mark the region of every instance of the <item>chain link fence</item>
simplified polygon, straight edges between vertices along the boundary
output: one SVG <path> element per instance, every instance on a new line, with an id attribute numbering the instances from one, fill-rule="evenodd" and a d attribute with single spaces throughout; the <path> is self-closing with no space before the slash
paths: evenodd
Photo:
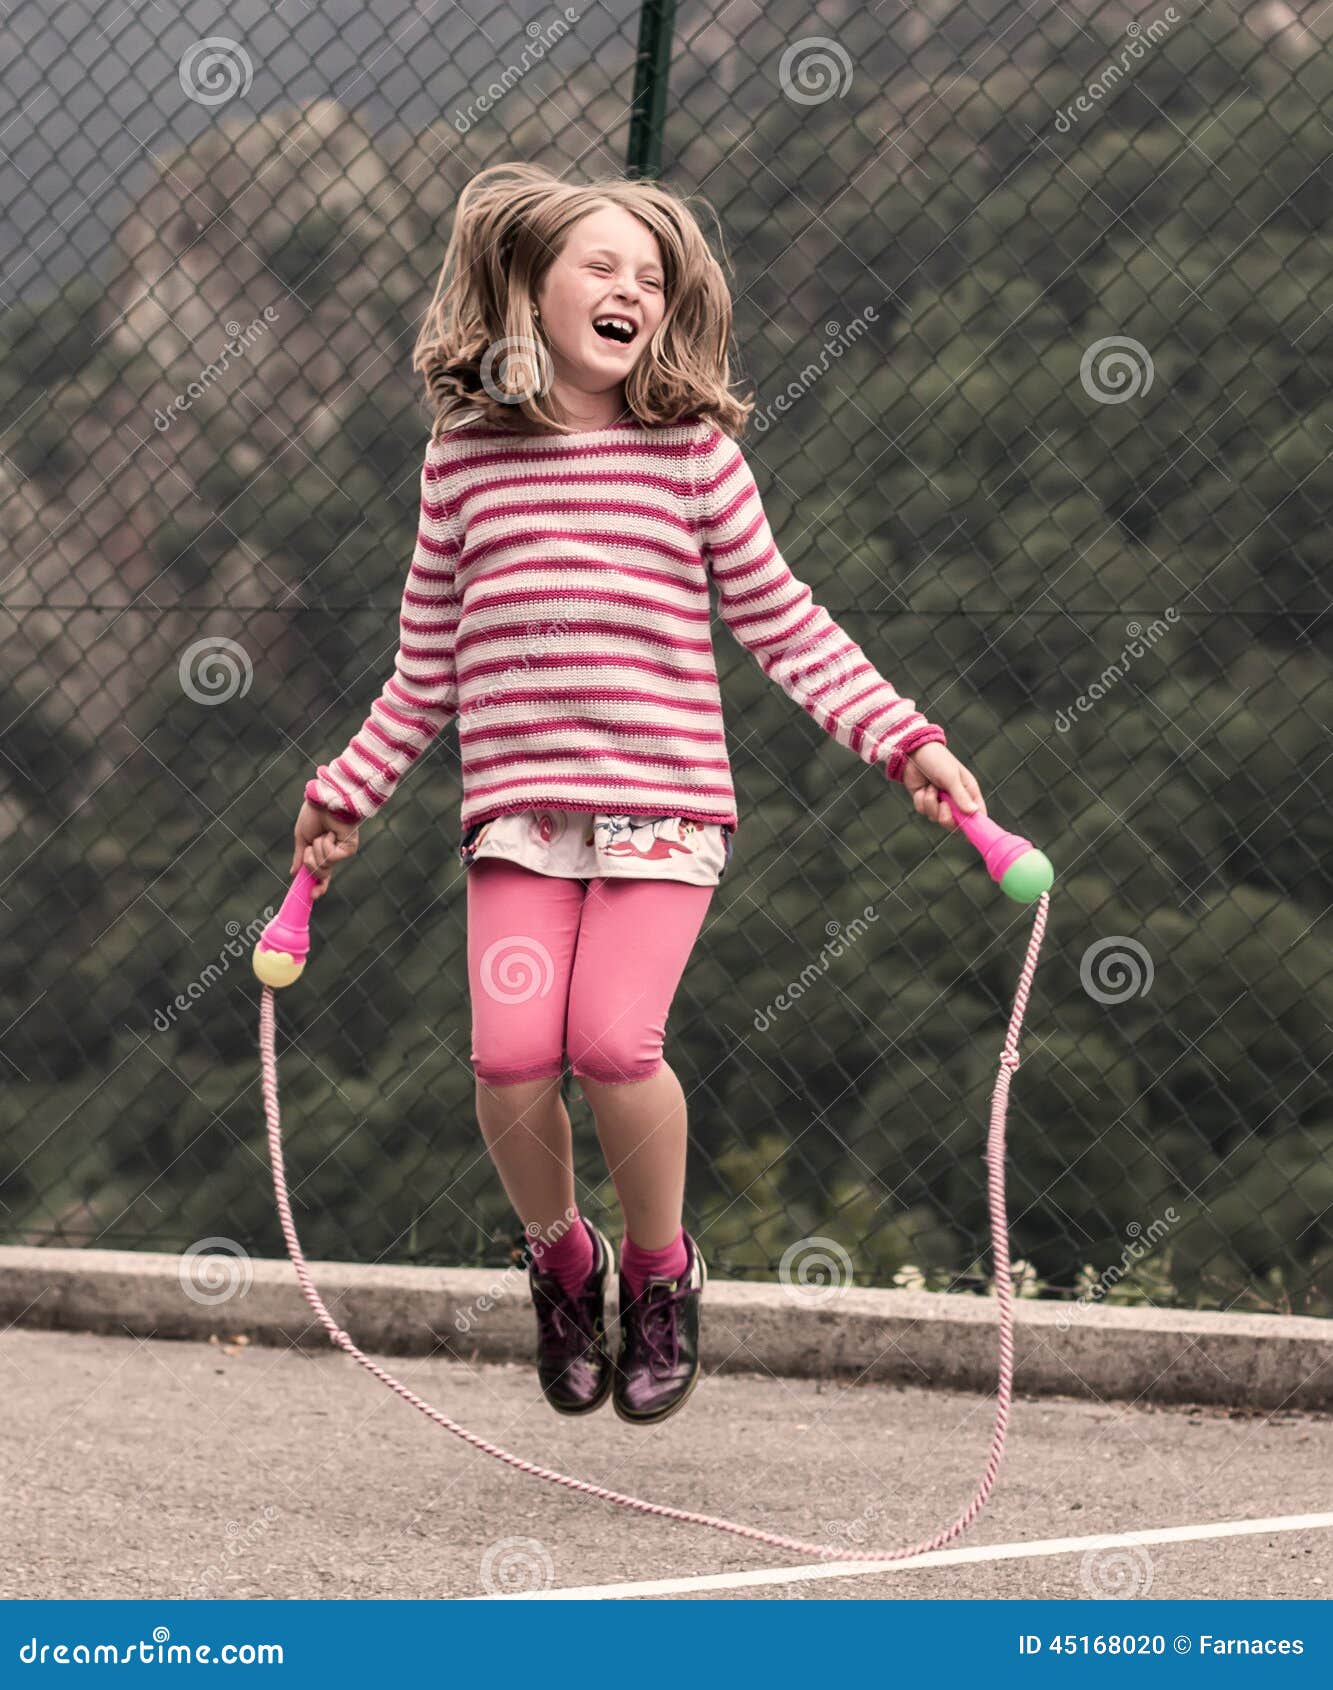
<path id="1" fill-rule="evenodd" d="M 1332 13 L 1272 6 L 963 3 L 476 9 L 363 3 L 286 18 L 254 4 L 161 20 L 21 2 L 10 11 L 2 178 L 7 229 L 1 446 L 4 1010 L 0 1234 L 7 1243 L 281 1255 L 263 1128 L 250 947 L 282 895 L 304 779 L 357 729 L 392 663 L 426 421 L 408 361 L 462 184 L 500 158 L 538 158 L 572 174 L 653 173 L 715 206 L 733 283 L 740 379 L 758 403 L 745 443 L 786 559 L 891 680 L 945 726 L 999 819 L 1048 850 L 1059 875 L 1011 1105 L 1010 1208 L 1021 1289 L 1078 1301 L 1333 1313 L 1330 655 Z M 742 819 L 734 855 L 676 999 L 666 1049 L 690 1099 L 687 1220 L 718 1275 L 979 1290 L 987 1280 L 984 1120 L 1030 916 L 998 896 L 966 843 L 918 821 L 901 793 L 821 733 L 719 628 L 714 632 Z M 510 1261 L 517 1224 L 483 1148 L 473 1108 L 456 734 L 446 729 L 318 907 L 307 975 L 279 1000 L 279 1067 L 294 1216 L 310 1257 L 481 1265 Z M 581 1093 L 570 1085 L 581 1208 L 616 1231 L 618 1212 Z"/>

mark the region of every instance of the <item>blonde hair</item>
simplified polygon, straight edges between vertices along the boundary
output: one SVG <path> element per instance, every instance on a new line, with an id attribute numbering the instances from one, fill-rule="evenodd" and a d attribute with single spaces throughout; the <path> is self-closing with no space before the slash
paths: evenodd
<path id="1" fill-rule="evenodd" d="M 577 220 L 610 204 L 635 215 L 657 238 L 663 259 L 665 308 L 661 323 L 625 382 L 626 404 L 639 420 L 653 427 L 700 416 L 738 436 L 755 402 L 732 396 L 728 351 L 733 322 L 730 290 L 685 198 L 650 180 L 609 177 L 588 183 L 567 183 L 541 164 L 505 163 L 482 169 L 462 189 L 437 286 L 413 351 L 412 368 L 423 372 L 434 440 L 459 413 L 519 432 L 572 432 L 551 411 L 544 392 L 533 393 L 534 375 L 550 367 L 533 305 L 539 285 Z"/>

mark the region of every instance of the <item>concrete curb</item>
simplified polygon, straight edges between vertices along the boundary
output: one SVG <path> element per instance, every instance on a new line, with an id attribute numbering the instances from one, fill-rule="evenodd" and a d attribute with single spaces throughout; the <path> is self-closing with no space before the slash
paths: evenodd
<path id="1" fill-rule="evenodd" d="M 1254 1409 L 1333 1409 L 1333 1322 L 1307 1317 L 1064 1305 L 1020 1299 L 1015 1308 L 1015 1388 L 1018 1393 L 1223 1405 Z M 776 1375 L 927 1385 L 993 1393 L 998 1363 L 995 1299 L 874 1288 L 804 1294 L 781 1285 L 709 1279 L 701 1345 L 705 1371 L 767 1371 Z M 0 1246 L 0 1324 L 198 1341 L 244 1333 L 254 1343 L 335 1348 L 307 1305 L 290 1262 L 219 1254 L 184 1256 L 151 1253 Z M 312 1262 L 309 1271 L 330 1314 L 367 1355 L 443 1354 L 459 1360 L 533 1362 L 535 1327 L 525 1272 L 516 1268 L 487 1270 Z"/>

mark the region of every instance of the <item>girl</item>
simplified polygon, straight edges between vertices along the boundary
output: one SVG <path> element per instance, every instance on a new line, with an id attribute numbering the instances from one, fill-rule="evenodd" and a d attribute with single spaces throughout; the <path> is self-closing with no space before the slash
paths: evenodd
<path id="1" fill-rule="evenodd" d="M 541 1386 L 550 1406 L 566 1415 L 594 1411 L 610 1393 L 623 1420 L 654 1424 L 680 1409 L 698 1378 L 703 1256 L 682 1223 L 687 1136 L 686 1098 L 662 1054 L 667 1012 L 739 829 L 710 636 L 709 581 L 723 621 L 772 679 L 840 743 L 908 789 L 921 816 L 954 830 L 950 804 L 986 813 L 977 782 L 946 747 L 944 734 L 893 689 L 783 562 L 737 437 L 753 404 L 730 393 L 731 296 L 687 202 L 647 179 L 567 183 L 539 165 L 485 168 L 463 190 L 434 298 L 413 353 L 435 416 L 421 474 L 419 534 L 403 597 L 395 669 L 349 746 L 310 779 L 295 830 L 292 873 L 304 862 L 325 892 L 333 868 L 357 850 L 359 821 L 376 814 L 449 718 L 458 716 L 462 785 L 460 859 L 467 867 L 468 962 L 477 1117 L 492 1161 L 527 1234 Z M 603 1320 L 613 1247 L 576 1209 L 569 1119 L 559 1091 L 566 1055 L 588 1101 L 626 1222 L 619 1276 L 620 1349 L 613 1365 Z"/>

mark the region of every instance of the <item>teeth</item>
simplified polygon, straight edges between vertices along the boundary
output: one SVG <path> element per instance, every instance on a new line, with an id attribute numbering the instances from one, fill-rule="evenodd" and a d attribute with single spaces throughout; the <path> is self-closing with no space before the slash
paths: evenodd
<path id="1" fill-rule="evenodd" d="M 624 329 L 628 337 L 632 338 L 637 331 L 633 322 L 626 318 L 610 315 L 594 319 L 594 327 L 601 325 L 607 325 L 616 326 Z"/>

